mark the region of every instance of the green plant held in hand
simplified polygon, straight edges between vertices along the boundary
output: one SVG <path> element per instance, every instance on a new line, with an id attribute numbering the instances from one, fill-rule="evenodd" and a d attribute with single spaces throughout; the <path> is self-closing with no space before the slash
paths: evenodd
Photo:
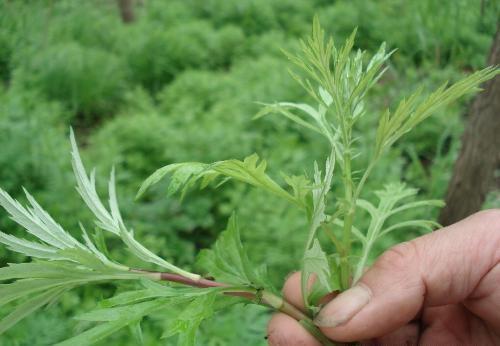
<path id="1" fill-rule="evenodd" d="M 242 182 L 284 199 L 292 206 L 302 210 L 308 226 L 301 271 L 306 312 L 301 311 L 282 298 L 271 285 L 265 266 L 253 264 L 241 242 L 237 217 L 233 214 L 212 249 L 200 251 L 199 262 L 207 277 L 182 269 L 150 251 L 135 238 L 133 230 L 126 226 L 119 209 L 115 188 L 114 170 L 109 179 L 109 200 L 106 206 L 97 193 L 94 170 L 88 175 L 82 163 L 73 132 L 71 136 L 73 168 L 79 194 L 95 217 L 95 231 L 90 235 L 81 224 L 82 240 L 78 240 L 65 230 L 25 190 L 29 206 L 23 206 L 0 189 L 0 204 L 12 218 L 37 240 L 30 240 L 0 232 L 0 241 L 10 249 L 33 258 L 31 262 L 9 265 L 0 270 L 0 306 L 12 305 L 12 311 L 0 321 L 1 334 L 31 313 L 54 302 L 67 291 L 82 285 L 112 283 L 123 288 L 120 293 L 101 302 L 100 309 L 77 316 L 79 320 L 96 322 L 95 326 L 65 341 L 59 345 L 92 344 L 129 325 L 141 339 L 141 320 L 148 315 L 174 308 L 182 311 L 168 325 L 163 337 L 177 336 L 180 345 L 194 345 L 198 325 L 217 310 L 242 301 L 268 306 L 294 317 L 322 343 L 332 344 L 312 322 L 321 307 L 320 299 L 329 292 L 346 290 L 360 278 L 377 241 L 396 229 L 421 227 L 430 230 L 438 225 L 432 220 L 410 220 L 388 225 L 386 221 L 395 214 L 416 208 L 443 205 L 437 200 L 404 202 L 418 192 L 399 182 L 390 183 L 375 193 L 378 199 L 377 206 L 361 198 L 365 184 L 377 162 L 392 144 L 437 110 L 464 95 L 478 90 L 480 84 L 498 74 L 498 68 L 490 67 L 472 74 L 453 85 L 444 84 L 426 97 L 421 89 L 399 103 L 395 110 L 386 110 L 381 114 L 372 153 L 363 153 L 371 158 L 359 178 L 353 171 L 352 162 L 358 154 L 353 128 L 366 115 L 364 104 L 367 93 L 385 72 L 384 64 L 393 52 L 386 52 L 384 44 L 369 60 L 362 51 L 353 52 L 355 33 L 338 49 L 332 39 L 325 40 L 319 21 L 315 18 L 311 36 L 301 43 L 301 52 L 297 54 L 285 53 L 299 71 L 291 74 L 318 105 L 284 102 L 265 105 L 256 118 L 272 113 L 280 114 L 302 127 L 324 137 L 331 151 L 324 162 L 314 164 L 312 178 L 305 175 L 284 175 L 284 182 L 278 182 L 266 173 L 266 161 L 254 154 L 242 160 L 233 159 L 211 163 L 188 162 L 172 164 L 159 169 L 145 181 L 138 192 L 138 196 L 166 176 L 170 176 L 168 194 L 184 194 L 193 187 L 219 186 L 230 180 Z M 132 255 L 162 271 L 154 271 L 126 266 L 111 259 L 105 243 L 107 236 L 119 237 Z M 358 209 L 365 211 L 372 219 L 366 231 L 356 228 Z M 333 243 L 334 253 L 325 253 L 318 237 L 323 231 Z M 334 182 L 334 169 L 340 170 L 341 181 Z M 344 193 L 332 197 L 332 186 Z M 312 276 L 315 280 L 311 288 L 307 284 Z M 121 283 L 136 282 L 135 289 L 129 284 Z"/>

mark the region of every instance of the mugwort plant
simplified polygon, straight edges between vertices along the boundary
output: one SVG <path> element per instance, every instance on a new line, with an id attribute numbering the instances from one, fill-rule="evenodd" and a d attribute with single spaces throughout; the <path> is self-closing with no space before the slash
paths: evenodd
<path id="1" fill-rule="evenodd" d="M 88 225 L 80 224 L 81 237 L 76 238 L 63 228 L 25 190 L 28 205 L 24 206 L 0 189 L 0 204 L 15 222 L 30 234 L 30 240 L 0 231 L 0 241 L 9 249 L 33 258 L 31 262 L 12 264 L 0 269 L 0 306 L 12 306 L 11 312 L 0 320 L 0 334 L 42 307 L 51 305 L 66 292 L 76 287 L 107 282 L 118 286 L 131 281 L 138 282 L 134 290 L 129 283 L 116 295 L 102 302 L 99 309 L 77 316 L 79 320 L 95 322 L 94 326 L 58 345 L 79 345 L 90 344 L 130 325 L 140 337 L 142 317 L 174 307 L 182 310 L 164 332 L 163 337 L 177 336 L 180 345 L 193 345 L 198 326 L 216 311 L 241 300 L 269 307 L 287 314 L 296 319 L 323 344 L 332 344 L 312 322 L 321 307 L 321 298 L 330 292 L 347 290 L 361 277 L 375 244 L 390 233 L 401 229 L 420 227 L 430 230 L 440 225 L 431 220 L 408 220 L 393 224 L 386 222 L 391 216 L 411 209 L 431 206 L 440 207 L 443 202 L 436 200 L 406 202 L 418 192 L 400 182 L 391 182 L 374 192 L 379 202 L 374 204 L 362 198 L 367 180 L 382 156 L 399 139 L 438 110 L 464 95 L 478 90 L 480 84 L 498 74 L 498 68 L 490 67 L 474 73 L 451 85 L 444 83 L 434 91 L 426 95 L 421 87 L 394 108 L 381 112 L 372 149 L 368 165 L 359 173 L 353 172 L 352 163 L 360 153 L 353 130 L 357 122 L 369 116 L 365 107 L 366 96 L 386 70 L 386 63 L 393 51 L 387 52 L 384 43 L 371 58 L 361 50 L 354 51 L 355 30 L 340 48 L 331 38 L 327 40 L 317 18 L 313 22 L 311 35 L 302 42 L 299 53 L 284 52 L 296 68 L 291 74 L 316 104 L 284 102 L 264 104 L 256 119 L 272 113 L 280 115 L 323 138 L 329 144 L 329 154 L 323 161 L 314 163 L 313 176 L 284 174 L 280 182 L 266 173 L 267 162 L 255 153 L 242 160 L 232 159 L 210 163 L 190 162 L 170 164 L 157 170 L 140 187 L 138 197 L 162 179 L 169 177 L 168 193 L 185 195 L 191 188 L 222 185 L 230 180 L 250 185 L 266 194 L 274 194 L 302 211 L 308 226 L 301 267 L 301 284 L 306 311 L 302 311 L 282 298 L 270 283 L 265 264 L 258 265 L 252 262 L 241 241 L 237 216 L 233 214 L 212 248 L 200 251 L 199 258 L 205 276 L 185 270 L 155 254 L 139 242 L 122 217 L 117 200 L 114 171 L 110 174 L 107 203 L 96 192 L 95 170 L 88 173 L 82 162 L 74 135 L 71 130 L 72 162 L 78 192 L 95 219 L 94 232 L 87 232 Z M 108 237 L 118 237 L 130 253 L 145 263 L 157 267 L 157 271 L 128 267 L 112 259 L 105 243 Z M 324 252 L 319 236 L 323 231 L 333 243 L 334 253 Z M 360 209 L 372 218 L 367 229 L 356 227 Z M 339 170 L 340 181 L 334 181 L 334 170 Z M 312 287 L 306 283 L 314 277 Z"/>

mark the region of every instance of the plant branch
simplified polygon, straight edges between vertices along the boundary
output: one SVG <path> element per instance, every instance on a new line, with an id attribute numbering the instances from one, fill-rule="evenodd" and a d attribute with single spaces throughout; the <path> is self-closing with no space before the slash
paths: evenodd
<path id="1" fill-rule="evenodd" d="M 347 211 L 344 217 L 344 222 L 342 235 L 343 247 L 343 254 L 341 254 L 341 261 L 340 265 L 341 275 L 341 289 L 344 290 L 348 289 L 350 285 L 351 270 L 348 257 L 350 253 L 351 245 L 351 228 L 352 226 L 355 208 L 355 202 L 353 199 L 352 176 L 351 169 L 351 155 L 349 149 L 344 153 L 344 172 L 343 170 L 344 180 L 345 196 L 347 207 Z"/>
<path id="2" fill-rule="evenodd" d="M 156 272 L 139 269 L 131 269 L 132 272 L 137 273 L 144 274 L 151 279 L 178 283 L 194 287 L 204 288 L 215 287 L 228 287 L 229 291 L 224 292 L 224 294 L 232 296 L 245 298 L 253 301 L 260 305 L 264 305 L 286 314 L 292 317 L 303 324 L 307 325 L 310 332 L 315 337 L 324 345 L 335 345 L 329 340 L 328 340 L 314 324 L 311 318 L 303 312 L 283 298 L 267 290 L 253 289 L 251 287 L 239 289 L 235 287 L 233 291 L 231 285 L 204 278 L 196 280 L 191 279 L 178 274 L 162 272 Z"/>

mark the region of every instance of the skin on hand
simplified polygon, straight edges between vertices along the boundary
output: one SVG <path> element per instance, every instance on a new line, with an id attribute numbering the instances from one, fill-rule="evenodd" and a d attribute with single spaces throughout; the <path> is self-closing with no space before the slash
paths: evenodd
<path id="1" fill-rule="evenodd" d="M 356 285 L 325 305 L 314 321 L 328 337 L 339 342 L 349 342 L 363 340 L 363 344 L 402 345 L 420 344 L 425 345 L 500 345 L 500 210 L 490 210 L 477 213 L 455 224 L 405 243 L 400 244 L 385 252 L 363 276 Z M 268 327 L 268 340 L 270 345 L 321 345 L 299 323 L 289 316 L 279 313 L 270 320 Z M 300 273 L 293 273 L 284 284 L 283 293 L 287 300 L 303 310 L 300 286 Z"/>

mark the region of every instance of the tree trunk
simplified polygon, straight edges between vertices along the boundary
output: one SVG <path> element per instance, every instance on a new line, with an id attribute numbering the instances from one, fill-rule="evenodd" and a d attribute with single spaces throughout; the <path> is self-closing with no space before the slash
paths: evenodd
<path id="1" fill-rule="evenodd" d="M 123 23 L 130 23 L 134 21 L 135 19 L 134 4 L 134 0 L 116 0 L 118 1 L 118 5 L 122 19 Z"/>
<path id="2" fill-rule="evenodd" d="M 498 187 L 499 179 L 495 175 L 495 171 L 500 168 L 500 75 L 482 85 L 485 90 L 476 96 L 469 110 L 468 120 L 462 140 L 462 146 L 460 154 L 455 164 L 453 175 L 449 185 L 446 200 L 446 205 L 441 212 L 439 221 L 444 227 L 468 216 L 481 209 L 486 197 L 487 193 Z M 499 25 L 494 39 L 488 61 L 488 65 L 500 65 L 500 25 Z"/>

